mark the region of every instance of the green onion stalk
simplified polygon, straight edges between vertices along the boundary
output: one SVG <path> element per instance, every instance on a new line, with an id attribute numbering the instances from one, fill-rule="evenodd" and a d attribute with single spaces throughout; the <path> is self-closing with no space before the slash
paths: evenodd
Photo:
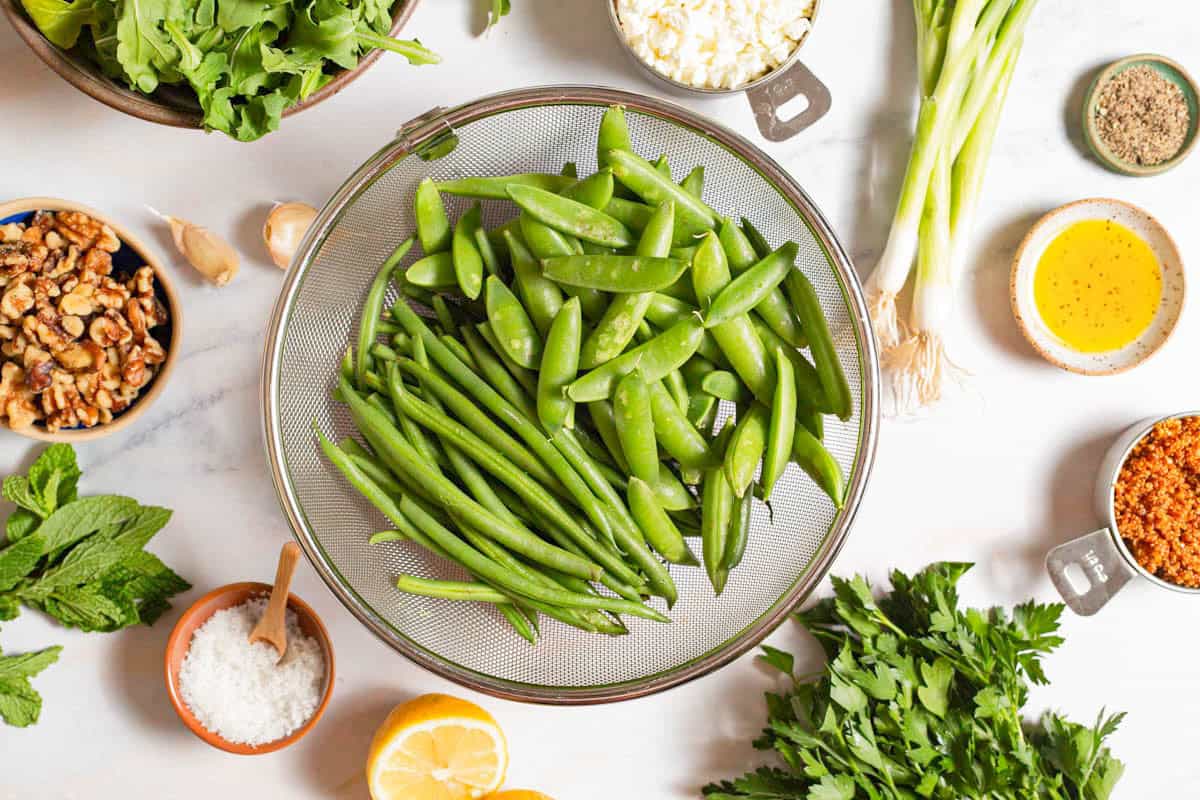
<path id="1" fill-rule="evenodd" d="M 990 152 L 1026 25 L 1037 0 L 913 0 L 918 22 L 918 62 L 923 95 L 914 142 L 889 238 L 879 262 L 867 285 L 873 324 L 893 380 L 898 405 L 906 410 L 936 402 L 947 378 L 960 372 L 946 357 L 943 337 L 953 309 L 953 284 L 966 259 L 966 248 Z M 906 324 L 898 317 L 896 301 L 916 263 L 913 304 Z"/>

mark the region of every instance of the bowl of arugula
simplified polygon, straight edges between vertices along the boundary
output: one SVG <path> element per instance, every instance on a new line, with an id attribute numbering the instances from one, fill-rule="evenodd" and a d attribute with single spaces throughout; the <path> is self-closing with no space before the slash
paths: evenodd
<path id="1" fill-rule="evenodd" d="M 78 89 L 114 109 L 153 122 L 178 127 L 220 131 L 240 141 L 252 141 L 278 128 L 281 119 L 313 106 L 342 90 L 386 50 L 398 53 L 416 65 L 435 63 L 440 59 L 416 40 L 395 39 L 415 8 L 417 0 L 228 0 L 218 3 L 213 0 L 143 0 L 135 5 L 112 0 L 0 0 L 0 5 L 21 37 L 44 63 Z"/>

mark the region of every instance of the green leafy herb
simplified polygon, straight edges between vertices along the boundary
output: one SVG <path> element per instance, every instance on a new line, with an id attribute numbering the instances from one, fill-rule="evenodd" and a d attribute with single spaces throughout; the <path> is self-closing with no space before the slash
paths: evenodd
<path id="1" fill-rule="evenodd" d="M 1100 716 L 1091 728 L 1047 712 L 1036 727 L 1021 716 L 1031 684 L 1047 684 L 1040 660 L 1064 641 L 1056 634 L 1063 606 L 1026 603 L 1011 611 L 959 609 L 956 585 L 970 564 L 938 563 L 913 576 L 892 572 L 892 592 L 876 599 L 864 578 L 833 579 L 834 595 L 796 617 L 819 640 L 829 661 L 816 676 L 795 677 L 792 655 L 766 647 L 761 660 L 793 678 L 789 692 L 767 695 L 769 724 L 755 746 L 776 751 L 786 768 L 764 768 L 735 780 L 705 787 L 708 800 L 957 800 L 977 797 L 992 800 L 1107 800 L 1124 769 L 1104 744 L 1124 715 Z"/>
<path id="2" fill-rule="evenodd" d="M 40 695 L 32 686 L 29 679 L 56 661 L 62 648 L 55 646 L 33 653 L 10 656 L 0 655 L 0 718 L 10 725 L 18 727 L 26 727 L 36 722 L 40 714 L 42 699 Z"/>
<path id="3" fill-rule="evenodd" d="M 18 506 L 5 523 L 7 544 L 0 548 L 0 621 L 13 620 L 24 606 L 39 610 L 66 626 L 86 631 L 109 632 L 140 623 L 151 624 L 169 607 L 169 598 L 191 587 L 144 547 L 172 516 L 169 509 L 140 505 L 131 498 L 113 495 L 77 497 L 77 486 L 80 474 L 72 447 L 57 443 L 46 449 L 24 476 L 10 476 L 3 481 L 2 494 Z M 0 657 L 0 716 L 13 725 L 29 725 L 36 721 L 42 700 L 26 679 L 57 659 L 58 647 L 25 656 Z"/>
<path id="4" fill-rule="evenodd" d="M 28 16 L 52 43 L 65 49 L 77 48 L 111 76 L 148 95 L 164 84 L 191 87 L 201 108 L 204 126 L 248 142 L 278 128 L 283 110 L 303 100 L 330 81 L 339 69 L 354 69 L 363 55 L 377 48 L 397 52 L 416 65 L 435 63 L 440 59 L 416 40 L 398 40 L 390 37 L 392 3 L 381 0 L 222 0 L 218 4 L 212 0 L 21 0 Z M 507 0 L 498 3 L 507 13 Z"/>

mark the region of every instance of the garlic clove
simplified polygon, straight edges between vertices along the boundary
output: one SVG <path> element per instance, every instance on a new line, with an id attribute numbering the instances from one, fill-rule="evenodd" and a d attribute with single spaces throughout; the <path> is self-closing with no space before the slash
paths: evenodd
<path id="1" fill-rule="evenodd" d="M 317 209 L 302 202 L 288 202 L 275 205 L 263 225 L 263 239 L 272 260 L 280 269 L 287 269 L 304 236 L 318 214 Z"/>
<path id="2" fill-rule="evenodd" d="M 222 238 L 203 227 L 176 217 L 151 210 L 168 224 L 175 246 L 188 262 L 207 280 L 217 286 L 223 286 L 230 282 L 237 274 L 240 266 L 240 259 L 236 250 Z"/>

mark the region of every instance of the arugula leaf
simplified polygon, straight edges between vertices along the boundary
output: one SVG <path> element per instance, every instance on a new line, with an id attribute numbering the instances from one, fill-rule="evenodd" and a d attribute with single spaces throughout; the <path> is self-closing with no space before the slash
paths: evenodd
<path id="1" fill-rule="evenodd" d="M 37 652 L 11 656 L 0 655 L 0 719 L 15 727 L 25 727 L 36 722 L 40 714 L 42 700 L 38 692 L 34 690 L 29 680 L 56 661 L 62 648 L 56 645 Z"/>
<path id="2" fill-rule="evenodd" d="M 22 5 L 32 21 L 53 44 L 64 49 L 69 49 L 74 47 L 84 26 L 94 23 L 98 18 L 96 4 L 90 0 L 74 0 L 70 3 L 65 0 L 22 0 Z"/>
<path id="3" fill-rule="evenodd" d="M 789 692 L 767 695 L 768 725 L 754 746 L 775 751 L 787 769 L 757 771 L 738 780 L 709 785 L 703 791 L 710 800 L 893 800 L 987 798 L 998 800 L 1108 800 L 1125 767 L 1104 744 L 1123 716 L 1101 714 L 1090 728 L 1047 713 L 1037 729 L 1021 717 L 1031 684 L 1046 681 L 1040 659 L 1063 643 L 1057 633 L 1062 606 L 1025 603 L 1011 611 L 960 609 L 956 583 L 971 565 L 941 562 L 911 576 L 894 571 L 891 590 L 876 599 L 865 580 L 833 578 L 834 595 L 795 615 L 823 647 L 829 662 L 817 676 L 793 677 Z M 790 675 L 795 661 L 789 654 L 767 647 L 761 660 Z"/>

